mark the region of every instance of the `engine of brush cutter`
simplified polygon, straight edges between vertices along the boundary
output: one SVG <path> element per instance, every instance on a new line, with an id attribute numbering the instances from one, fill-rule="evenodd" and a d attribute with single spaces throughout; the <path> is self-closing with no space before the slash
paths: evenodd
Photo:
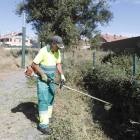
<path id="1" fill-rule="evenodd" d="M 24 74 L 25 72 L 25 76 L 30 77 L 31 77 L 35 75 L 35 72 L 32 66 L 30 64 L 25 71 Z"/>

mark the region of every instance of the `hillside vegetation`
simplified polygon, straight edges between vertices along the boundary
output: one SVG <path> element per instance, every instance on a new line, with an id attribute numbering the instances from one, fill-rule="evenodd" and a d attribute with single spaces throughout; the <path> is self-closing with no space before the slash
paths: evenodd
<path id="1" fill-rule="evenodd" d="M 74 57 L 72 52 L 64 52 L 64 61 L 62 56 L 62 62 L 63 70 L 67 80 L 66 85 L 72 88 L 79 90 L 96 97 L 111 103 L 113 107 L 108 106 L 106 108 L 105 104 L 67 89 L 63 87 L 60 89 L 56 86 L 55 100 L 54 104 L 53 117 L 57 117 L 57 122 L 49 126 L 53 128 L 54 132 L 48 139 L 53 140 L 53 139 L 60 140 L 67 140 L 65 139 L 74 140 L 108 140 L 112 139 L 117 140 L 123 139 L 132 140 L 136 139 L 140 137 L 139 130 L 140 130 L 139 123 L 140 116 L 139 107 L 139 100 L 134 95 L 139 92 L 139 83 L 137 86 L 133 86 L 134 81 L 136 80 L 131 71 L 128 75 L 124 69 L 123 65 L 127 66 L 122 63 L 122 59 L 127 62 L 127 55 L 123 54 L 117 57 L 111 52 L 107 52 L 91 50 L 82 50 L 74 52 Z M 1 50 L 3 51 L 0 55 L 0 57 L 4 58 L 1 62 L 1 70 L 6 68 L 11 69 L 20 69 L 21 65 L 21 51 L 7 51 Z M 31 64 L 33 59 L 37 53 L 37 50 L 26 50 L 26 66 Z M 36 85 L 36 78 L 31 78 L 33 79 L 29 79 L 28 84 L 32 85 Z M 96 64 L 93 68 L 93 52 L 96 52 Z M 55 80 L 58 82 L 60 81 L 60 76 L 56 70 Z M 34 97 L 33 101 L 37 104 L 37 97 Z M 132 67 L 130 62 L 128 67 Z M 120 64 L 114 63 L 115 60 Z M 106 58 L 111 55 L 110 59 Z M 132 56 L 128 58 L 131 59 Z"/>

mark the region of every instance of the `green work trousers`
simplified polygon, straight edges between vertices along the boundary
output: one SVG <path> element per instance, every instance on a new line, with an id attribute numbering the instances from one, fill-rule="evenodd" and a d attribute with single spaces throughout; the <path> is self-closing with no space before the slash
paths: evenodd
<path id="1" fill-rule="evenodd" d="M 54 84 L 52 83 L 47 84 L 47 83 L 42 81 L 42 80 L 38 78 L 37 81 L 37 86 L 38 98 L 38 102 L 39 118 L 39 122 L 40 120 L 39 127 L 42 128 L 46 128 L 48 126 L 49 122 L 49 118 L 51 118 L 53 105 L 54 99 L 54 90 L 55 92 Z"/>

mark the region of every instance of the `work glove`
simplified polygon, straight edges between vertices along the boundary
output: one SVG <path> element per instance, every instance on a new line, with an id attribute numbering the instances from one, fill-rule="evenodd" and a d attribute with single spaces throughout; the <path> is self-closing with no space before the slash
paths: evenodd
<path id="1" fill-rule="evenodd" d="M 61 78 L 60 89 L 61 89 L 63 85 L 66 80 L 63 74 L 61 74 Z"/>
<path id="2" fill-rule="evenodd" d="M 66 80 L 63 74 L 61 74 L 61 81 L 64 81 L 65 83 Z"/>
<path id="3" fill-rule="evenodd" d="M 42 76 L 41 77 L 42 81 L 43 81 L 49 84 L 51 81 L 52 80 L 45 75 L 44 75 Z"/>

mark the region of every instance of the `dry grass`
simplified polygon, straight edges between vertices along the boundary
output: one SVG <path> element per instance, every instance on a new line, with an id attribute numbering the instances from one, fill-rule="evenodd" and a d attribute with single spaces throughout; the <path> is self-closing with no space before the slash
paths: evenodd
<path id="1" fill-rule="evenodd" d="M 57 86 L 56 88 L 56 92 L 54 105 L 53 116 L 55 116 L 57 118 L 57 122 L 52 125 L 51 123 L 50 128 L 51 126 L 54 130 L 54 134 L 49 137 L 50 140 L 53 139 L 60 140 L 58 139 L 64 140 L 68 139 L 71 140 L 75 139 L 76 140 L 109 140 L 102 130 L 100 128 L 99 124 L 95 123 L 94 122 L 92 116 L 91 111 L 88 105 L 88 104 L 90 101 L 88 97 L 85 97 L 78 93 L 73 92 L 64 88 L 60 90 Z"/>
<path id="2" fill-rule="evenodd" d="M 21 68 L 21 61 L 22 57 L 20 54 L 18 57 L 14 57 L 11 52 L 11 51 L 15 51 L 16 54 L 19 50 L 5 50 L 4 48 L 0 48 L 1 49 L 0 54 L 0 60 L 1 58 L 0 65 L 0 70 L 9 70 L 14 69 L 12 70 L 17 70 Z M 32 62 L 32 60 L 29 55 L 26 55 L 25 58 L 25 67 L 31 64 Z"/>
<path id="3" fill-rule="evenodd" d="M 80 58 L 86 60 L 93 59 L 93 51 L 89 50 L 75 50 L 73 54 L 73 51 L 68 52 L 64 52 L 64 60 L 71 58 L 78 59 L 76 58 Z M 63 53 L 61 53 L 61 57 L 63 61 Z"/>
<path id="4" fill-rule="evenodd" d="M 17 57 L 15 57 L 11 54 L 11 50 L 5 50 L 4 48 L 0 48 L 1 49 L 0 54 L 0 61 L 1 59 L 0 64 L 0 81 L 5 80 L 6 80 L 7 77 L 14 72 L 20 71 L 24 71 L 21 67 L 22 63 L 21 65 L 22 60 L 21 62 L 22 57 L 21 56 Z M 31 58 L 27 55 L 26 54 L 25 61 L 25 68 L 32 63 L 32 62 Z M 20 50 L 15 50 L 15 52 L 19 51 Z"/>

